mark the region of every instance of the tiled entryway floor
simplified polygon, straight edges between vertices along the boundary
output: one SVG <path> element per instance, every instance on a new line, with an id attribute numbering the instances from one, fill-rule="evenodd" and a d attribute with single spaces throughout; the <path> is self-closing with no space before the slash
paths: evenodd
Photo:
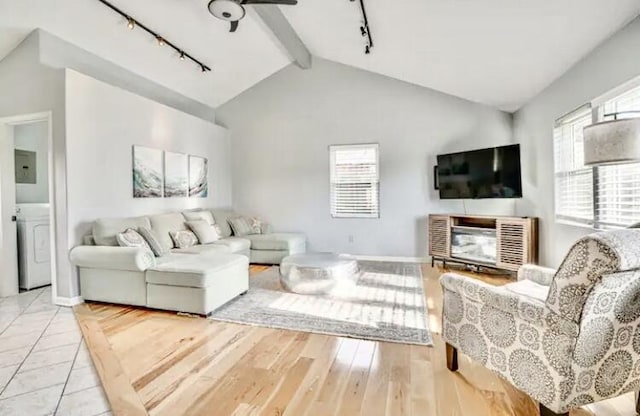
<path id="1" fill-rule="evenodd" d="M 109 406 L 76 320 L 71 309 L 52 305 L 50 287 L 22 293 L 16 296 L 0 298 L 0 416 L 87 416 L 110 415 Z"/>

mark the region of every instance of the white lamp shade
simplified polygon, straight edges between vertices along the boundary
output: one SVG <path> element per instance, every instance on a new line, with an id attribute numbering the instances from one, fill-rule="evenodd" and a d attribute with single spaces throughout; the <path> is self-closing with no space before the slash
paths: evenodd
<path id="1" fill-rule="evenodd" d="M 639 160 L 640 158 L 640 118 L 628 118 L 598 123 L 585 127 L 583 136 L 584 142 L 584 165 L 597 165 L 629 162 Z"/>
<path id="2" fill-rule="evenodd" d="M 238 2 L 231 0 L 214 0 L 209 3 L 208 7 L 211 14 L 220 19 L 228 21 L 237 21 L 243 18 L 245 14 L 245 10 Z"/>

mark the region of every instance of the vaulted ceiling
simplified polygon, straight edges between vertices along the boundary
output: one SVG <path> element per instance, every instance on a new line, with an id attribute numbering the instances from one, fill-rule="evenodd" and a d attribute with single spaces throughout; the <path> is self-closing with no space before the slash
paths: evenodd
<path id="1" fill-rule="evenodd" d="M 582 57 L 640 13 L 640 2 L 636 0 L 615 0 L 615 6 L 604 0 L 547 0 L 529 1 L 499 0 L 365 0 L 375 44 L 371 54 L 364 55 L 364 40 L 359 32 L 360 16 L 357 2 L 346 0 L 299 0 L 298 6 L 281 6 L 283 12 L 312 54 L 513 112 L 537 94 Z M 206 10 L 207 0 L 111 0 L 116 5 L 211 66 L 214 72 L 202 73 L 142 32 L 128 30 L 125 20 L 117 16 L 96 0 L 0 0 L 0 57 L 9 51 L 32 30 L 39 27 L 132 71 L 213 107 L 222 104 L 290 63 L 291 58 L 264 24 L 251 9 L 236 33 L 229 33 L 227 23 L 214 19 Z"/>

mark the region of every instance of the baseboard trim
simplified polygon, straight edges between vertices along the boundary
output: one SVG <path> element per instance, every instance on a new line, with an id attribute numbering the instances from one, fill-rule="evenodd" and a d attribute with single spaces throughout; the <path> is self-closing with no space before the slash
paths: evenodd
<path id="1" fill-rule="evenodd" d="M 391 256 L 376 256 L 358 255 L 353 256 L 358 260 L 367 261 L 380 261 L 397 262 L 420 263 L 427 263 L 431 261 L 431 257 L 413 257 Z"/>
<path id="2" fill-rule="evenodd" d="M 56 305 L 60 306 L 71 307 L 80 304 L 84 302 L 84 299 L 80 296 L 77 296 L 73 297 L 56 297 L 55 302 Z"/>

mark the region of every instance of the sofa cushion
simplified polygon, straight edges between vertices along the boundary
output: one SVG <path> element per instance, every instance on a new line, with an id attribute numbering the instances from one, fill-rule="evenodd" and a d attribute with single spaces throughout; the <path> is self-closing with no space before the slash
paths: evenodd
<path id="1" fill-rule="evenodd" d="M 130 228 L 137 229 L 141 227 L 151 228 L 149 217 L 143 216 L 141 217 L 119 218 L 105 218 L 94 221 L 92 228 L 95 244 L 101 246 L 118 246 L 116 235 L 125 231 Z"/>
<path id="2" fill-rule="evenodd" d="M 217 229 L 215 228 L 213 224 L 209 223 L 205 220 L 195 220 L 193 221 L 187 221 L 186 224 L 197 237 L 197 238 L 201 244 L 209 244 L 221 239 Z"/>
<path id="3" fill-rule="evenodd" d="M 147 242 L 150 248 L 156 257 L 161 257 L 168 253 L 169 251 L 161 242 L 156 232 L 146 227 L 141 227 L 137 230 Z"/>
<path id="4" fill-rule="evenodd" d="M 287 251 L 296 250 L 306 245 L 306 238 L 304 234 L 292 233 L 273 233 L 269 234 L 259 234 L 244 236 L 251 241 L 251 250 L 283 250 Z"/>
<path id="5" fill-rule="evenodd" d="M 228 237 L 219 240 L 213 243 L 213 245 L 221 245 L 225 246 L 229 248 L 231 252 L 236 252 L 249 250 L 251 245 L 251 241 L 245 238 L 235 237 Z"/>
<path id="6" fill-rule="evenodd" d="M 181 249 L 175 249 L 171 250 L 172 253 L 181 254 L 197 254 L 213 252 L 226 253 L 232 253 L 229 247 L 225 245 L 213 244 L 208 244 L 206 245 L 197 245 L 192 247 Z"/>
<path id="7" fill-rule="evenodd" d="M 202 220 L 206 221 L 209 225 L 213 225 L 215 221 L 211 212 L 207 210 L 200 210 L 196 211 L 185 211 L 182 213 L 187 221 L 193 221 Z"/>
<path id="8" fill-rule="evenodd" d="M 241 237 L 252 234 L 256 234 L 256 229 L 253 228 L 252 220 L 246 217 L 238 216 L 233 218 L 229 218 L 228 222 L 231 227 L 234 236 Z M 260 231 L 258 227 L 257 231 Z"/>
<path id="9" fill-rule="evenodd" d="M 213 214 L 216 224 L 220 227 L 221 231 L 221 237 L 225 238 L 232 236 L 232 231 L 227 219 L 237 217 L 237 214 L 233 210 L 227 209 L 214 209 L 210 211 Z"/>
<path id="10" fill-rule="evenodd" d="M 170 232 L 189 230 L 188 229 L 185 224 L 185 217 L 180 213 L 171 213 L 167 214 L 155 215 L 149 217 L 152 230 L 155 231 L 165 249 L 169 250 L 174 247 L 173 241 L 170 235 Z"/>
<path id="11" fill-rule="evenodd" d="M 224 274 L 225 270 L 248 267 L 248 261 L 247 257 L 235 254 L 219 253 L 212 253 L 195 256 L 184 256 L 173 261 L 165 262 L 147 270 L 146 275 L 146 279 L 147 283 L 173 286 L 192 287 L 200 288 L 214 286 L 219 279 L 232 277 Z"/>

